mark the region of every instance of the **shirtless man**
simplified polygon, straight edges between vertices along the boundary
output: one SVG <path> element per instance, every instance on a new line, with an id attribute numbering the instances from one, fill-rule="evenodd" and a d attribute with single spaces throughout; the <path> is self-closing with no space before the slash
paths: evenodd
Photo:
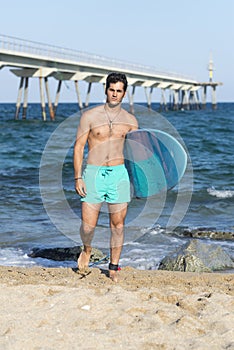
<path id="1" fill-rule="evenodd" d="M 124 224 L 127 211 L 127 205 L 130 200 L 130 186 L 128 174 L 124 164 L 123 148 L 126 134 L 129 132 L 138 128 L 138 123 L 135 117 L 123 109 L 122 110 L 121 104 L 127 89 L 127 80 L 125 74 L 115 73 L 110 73 L 107 78 L 106 83 L 106 103 L 102 105 L 89 110 L 82 115 L 78 129 L 76 141 L 74 148 L 74 164 L 75 186 L 76 192 L 81 196 L 82 206 L 82 224 L 80 229 L 80 233 L 84 248 L 78 259 L 78 267 L 80 270 L 88 267 L 92 248 L 91 244 L 102 203 L 107 201 L 109 214 L 111 235 L 110 242 L 110 254 L 109 275 L 112 280 L 117 282 L 117 277 L 118 265 L 124 240 Z M 89 150 L 86 168 L 82 175 L 82 168 L 84 148 L 87 141 Z"/>

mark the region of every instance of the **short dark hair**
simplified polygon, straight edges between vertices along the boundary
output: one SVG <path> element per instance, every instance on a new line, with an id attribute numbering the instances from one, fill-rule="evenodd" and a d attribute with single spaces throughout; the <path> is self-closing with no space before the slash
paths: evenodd
<path id="1" fill-rule="evenodd" d="M 128 84 L 128 82 L 125 74 L 116 72 L 111 72 L 113 73 L 109 73 L 106 79 L 106 93 L 111 83 L 113 83 L 122 82 L 124 85 L 124 92 L 126 92 Z"/>

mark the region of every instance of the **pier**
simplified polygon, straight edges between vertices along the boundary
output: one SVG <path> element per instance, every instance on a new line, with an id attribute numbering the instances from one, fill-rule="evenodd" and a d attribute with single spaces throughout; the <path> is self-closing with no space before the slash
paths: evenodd
<path id="1" fill-rule="evenodd" d="M 144 89 L 146 101 L 150 109 L 152 103 L 154 90 L 159 89 L 161 95 L 160 104 L 160 109 L 165 110 L 172 108 L 173 110 L 186 109 L 198 109 L 206 107 L 207 95 L 207 89 L 209 86 L 212 90 L 212 107 L 215 109 L 217 105 L 216 98 L 216 87 L 222 83 L 216 83 L 212 81 L 213 73 L 213 65 L 209 64 L 210 80 L 206 83 L 202 83 L 181 74 L 158 71 L 156 68 L 133 63 L 126 62 L 80 51 L 29 41 L 4 35 L 0 35 L 0 69 L 4 69 L 4 67 L 10 67 L 10 71 L 19 78 L 18 95 L 16 105 L 15 119 L 19 119 L 21 110 L 22 110 L 22 119 L 26 118 L 28 102 L 29 79 L 36 78 L 39 82 L 39 86 L 42 116 L 43 120 L 47 119 L 46 111 L 48 106 L 50 120 L 54 120 L 59 101 L 62 83 L 66 81 L 73 81 L 79 108 L 88 107 L 92 90 L 92 84 L 101 84 L 105 87 L 106 76 L 112 71 L 120 72 L 126 74 L 129 84 L 128 93 L 128 97 L 130 105 L 134 105 L 134 100 L 136 88 Z M 50 79 L 55 79 L 57 82 L 56 100 L 52 101 L 50 92 L 49 83 Z M 87 89 L 85 101 L 82 101 L 80 91 L 80 81 L 85 81 L 87 84 Z M 200 97 L 200 92 L 202 92 L 202 100 Z"/>

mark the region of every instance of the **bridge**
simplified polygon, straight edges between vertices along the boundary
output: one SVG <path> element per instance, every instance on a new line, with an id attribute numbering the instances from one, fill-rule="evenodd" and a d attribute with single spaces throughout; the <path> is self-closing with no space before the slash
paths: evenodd
<path id="1" fill-rule="evenodd" d="M 216 86 L 221 83 L 200 83 L 197 81 L 179 74 L 157 71 L 156 68 L 122 61 L 84 52 L 40 43 L 21 39 L 4 35 L 0 35 L 0 69 L 7 67 L 11 67 L 10 71 L 20 79 L 16 107 L 15 118 L 18 120 L 22 101 L 23 107 L 22 118 L 26 118 L 28 99 L 29 78 L 38 78 L 39 80 L 41 105 L 42 109 L 42 118 L 46 121 L 46 108 L 45 95 L 46 95 L 51 119 L 54 119 L 59 100 L 62 82 L 70 80 L 74 82 L 74 86 L 77 96 L 78 104 L 81 109 L 88 106 L 91 92 L 92 84 L 97 83 L 105 85 L 106 76 L 112 71 L 120 72 L 126 74 L 129 83 L 128 96 L 130 105 L 134 104 L 134 96 L 136 88 L 143 88 L 145 91 L 146 101 L 150 108 L 152 101 L 152 93 L 156 88 L 161 90 L 161 99 L 160 103 L 161 109 L 167 109 L 168 102 L 167 97 L 169 96 L 173 109 L 205 108 L 207 86 L 211 86 L 213 91 L 212 96 L 212 104 L 214 109 L 216 106 L 216 98 L 215 94 Z M 55 100 L 52 104 L 49 88 L 49 79 L 56 79 L 58 83 Z M 87 89 L 86 98 L 84 102 L 81 99 L 79 82 L 84 80 L 87 84 Z M 199 90 L 202 90 L 202 103 L 200 103 Z"/>

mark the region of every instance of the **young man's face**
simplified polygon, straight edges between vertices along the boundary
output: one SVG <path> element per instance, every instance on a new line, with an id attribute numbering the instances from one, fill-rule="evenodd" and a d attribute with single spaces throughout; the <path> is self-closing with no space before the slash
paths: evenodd
<path id="1" fill-rule="evenodd" d="M 109 87 L 106 92 L 107 98 L 107 103 L 108 103 L 112 105 L 116 105 L 122 102 L 122 100 L 124 97 L 125 96 L 124 85 L 122 82 L 118 82 L 116 83 L 111 83 Z"/>

